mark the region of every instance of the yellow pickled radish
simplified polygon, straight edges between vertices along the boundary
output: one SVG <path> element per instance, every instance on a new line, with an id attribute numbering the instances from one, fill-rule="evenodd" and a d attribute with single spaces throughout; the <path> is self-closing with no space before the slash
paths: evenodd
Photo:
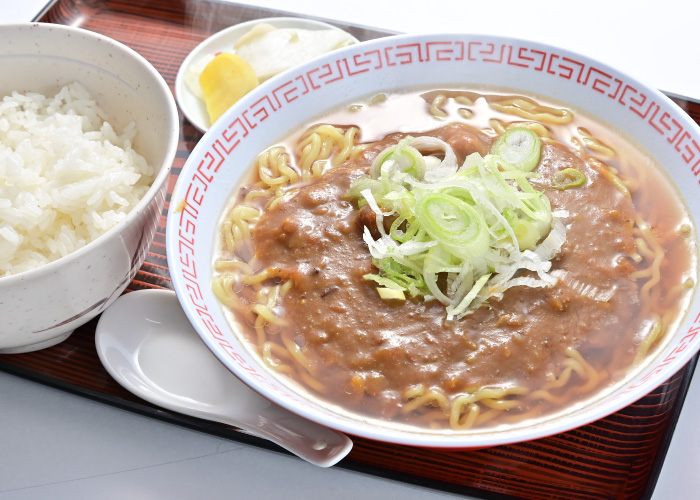
<path id="1" fill-rule="evenodd" d="M 208 114 L 212 124 L 230 107 L 242 97 L 259 84 L 258 78 L 250 64 L 240 57 L 230 53 L 220 53 L 205 67 L 200 76 L 199 81 L 204 97 Z"/>

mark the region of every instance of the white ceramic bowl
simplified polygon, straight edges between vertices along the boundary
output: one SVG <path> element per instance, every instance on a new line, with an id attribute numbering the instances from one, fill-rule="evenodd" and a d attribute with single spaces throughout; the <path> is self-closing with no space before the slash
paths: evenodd
<path id="1" fill-rule="evenodd" d="M 290 28 L 308 30 L 339 30 L 339 28 L 323 22 L 309 19 L 289 17 L 277 17 L 273 18 L 263 18 L 236 24 L 214 34 L 203 41 L 189 53 L 181 65 L 176 76 L 175 93 L 177 101 L 186 118 L 200 131 L 205 132 L 210 128 L 210 121 L 204 101 L 191 92 L 186 83 L 186 75 L 190 67 L 205 57 L 220 52 L 230 52 L 234 50 L 234 46 L 240 37 L 247 33 L 255 26 L 262 23 L 269 24 L 278 29 Z"/>
<path id="2" fill-rule="evenodd" d="M 3 325 L 0 331 L 0 353 L 28 352 L 50 346 L 67 338 L 73 330 L 97 315 L 119 296 L 140 267 L 154 235 L 164 202 L 166 183 L 177 148 L 179 124 L 174 98 L 163 78 L 150 63 L 130 48 L 107 37 L 83 29 L 50 24 L 29 23 L 0 26 L 0 65 L 3 75 L 0 81 L 0 96 L 8 95 L 13 91 L 31 91 L 53 96 L 61 87 L 75 81 L 81 83 L 109 116 L 109 121 L 119 130 L 134 120 L 138 130 L 133 147 L 158 171 L 155 180 L 146 195 L 124 220 L 91 243 L 67 256 L 36 269 L 0 278 L 0 315 Z"/>
<path id="3" fill-rule="evenodd" d="M 184 211 L 169 214 L 167 237 L 168 258 L 174 286 L 185 312 L 207 345 L 229 369 L 250 386 L 282 406 L 307 417 L 353 435 L 409 445 L 448 448 L 476 448 L 527 440 L 566 431 L 609 415 L 646 395 L 682 367 L 700 349 L 700 300 L 696 291 L 685 318 L 654 356 L 635 375 L 601 399 L 560 416 L 531 424 L 473 432 L 433 432 L 399 429 L 371 419 L 360 419 L 324 408 L 300 392 L 292 392 L 250 354 L 232 330 L 211 290 L 212 245 L 216 235 L 216 225 L 233 187 L 257 154 L 293 129 L 302 126 L 329 109 L 378 92 L 425 87 L 431 88 L 452 87 L 461 83 L 498 86 L 552 98 L 583 109 L 622 130 L 648 150 L 666 168 L 695 221 L 700 215 L 700 131 L 695 123 L 666 97 L 643 83 L 601 63 L 557 47 L 504 37 L 458 34 L 404 35 L 380 39 L 341 49 L 268 82 L 239 102 L 202 138 L 183 169 L 174 192 L 171 207 L 187 205 Z"/>

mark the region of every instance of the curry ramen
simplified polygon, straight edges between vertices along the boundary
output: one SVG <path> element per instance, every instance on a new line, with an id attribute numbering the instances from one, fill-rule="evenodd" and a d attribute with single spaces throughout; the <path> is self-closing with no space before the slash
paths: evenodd
<path id="1" fill-rule="evenodd" d="M 599 395 L 645 361 L 682 316 L 696 279 L 695 237 L 687 214 L 667 180 L 636 145 L 582 113 L 541 100 L 484 89 L 439 91 L 376 97 L 324 117 L 322 122 L 260 154 L 249 178 L 237 190 L 223 219 L 215 263 L 214 291 L 265 366 L 349 412 L 432 429 L 472 429 L 549 416 Z"/>

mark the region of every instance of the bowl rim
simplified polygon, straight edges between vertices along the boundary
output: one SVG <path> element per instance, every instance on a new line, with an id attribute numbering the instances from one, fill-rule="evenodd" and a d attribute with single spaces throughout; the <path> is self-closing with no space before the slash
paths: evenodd
<path id="1" fill-rule="evenodd" d="M 684 366 L 700 348 L 700 342 L 677 353 L 673 363 L 663 364 L 641 382 L 626 390 L 619 390 L 631 384 L 619 386 L 592 405 L 572 412 L 559 413 L 557 417 L 538 421 L 532 425 L 509 427 L 504 431 L 488 428 L 475 433 L 463 433 L 446 429 L 437 434 L 414 432 L 393 431 L 389 426 L 365 425 L 362 418 L 346 418 L 336 413 L 331 416 L 316 409 L 314 403 L 298 405 L 292 398 L 282 397 L 273 390 L 265 390 L 265 384 L 258 381 L 241 367 L 232 362 L 230 357 L 216 345 L 210 334 L 202 324 L 202 320 L 187 298 L 187 282 L 181 275 L 182 269 L 179 259 L 175 205 L 171 204 L 167 219 L 166 244 L 173 285 L 179 300 L 189 319 L 204 342 L 230 371 L 252 388 L 277 404 L 305 417 L 349 434 L 386 442 L 423 447 L 449 449 L 469 449 L 515 443 L 544 437 L 568 431 L 596 421 L 620 410 L 652 391 Z M 669 98 L 658 90 L 630 74 L 613 68 L 589 56 L 565 48 L 523 38 L 473 33 L 423 33 L 419 34 L 398 34 L 342 48 L 293 69 L 288 77 L 298 75 L 325 62 L 334 62 L 356 51 L 408 40 L 412 41 L 474 37 L 482 41 L 496 41 L 500 43 L 523 44 L 556 51 L 596 64 L 596 68 L 610 71 L 616 75 L 621 75 L 641 87 L 669 107 L 678 111 L 683 124 L 700 134 L 700 127 Z M 215 138 L 225 130 L 224 119 L 210 129 L 194 148 L 183 168 L 173 193 L 173 201 L 180 195 L 180 186 L 189 180 L 191 172 L 196 168 L 195 160 L 210 144 L 211 137 Z M 241 114 L 245 107 L 260 99 L 286 76 L 278 75 L 258 87 L 227 111 L 225 115 L 230 119 Z M 695 306 L 698 299 L 698 283 L 688 304 Z M 688 322 L 694 312 L 691 306 L 684 314 L 681 322 Z M 693 218 L 696 237 L 698 227 Z M 271 378 L 276 378 L 259 365 Z M 700 314 L 695 321 L 700 324 Z M 663 348 L 661 354 L 667 353 Z M 276 382 L 285 387 L 284 383 Z"/>
<path id="2" fill-rule="evenodd" d="M 139 63 L 145 70 L 163 94 L 169 96 L 167 109 L 163 110 L 167 115 L 167 122 L 172 123 L 172 129 L 165 132 L 170 134 L 165 156 L 155 177 L 146 193 L 121 221 L 85 245 L 60 258 L 29 270 L 5 276 L 0 276 L 0 287 L 8 286 L 31 279 L 37 278 L 44 274 L 48 274 L 66 264 L 78 260 L 86 253 L 90 252 L 107 240 L 120 233 L 136 219 L 157 195 L 170 175 L 178 147 L 180 125 L 175 100 L 164 78 L 148 60 L 133 49 L 121 42 L 102 34 L 79 27 L 37 22 L 29 22 L 0 25 L 0 30 L 37 28 L 48 31 L 56 31 L 66 37 L 78 32 L 92 43 L 107 43 Z M 158 169 L 158 164 L 152 166 Z"/>

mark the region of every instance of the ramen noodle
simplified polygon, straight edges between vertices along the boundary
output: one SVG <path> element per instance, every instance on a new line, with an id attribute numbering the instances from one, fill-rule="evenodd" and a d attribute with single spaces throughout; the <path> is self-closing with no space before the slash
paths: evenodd
<path id="1" fill-rule="evenodd" d="M 369 99 L 324 117 L 322 122 L 260 154 L 249 176 L 237 190 L 222 221 L 212 288 L 266 368 L 343 411 L 429 429 L 469 430 L 548 417 L 603 394 L 648 359 L 681 317 L 696 279 L 695 238 L 688 216 L 670 184 L 643 152 L 620 134 L 577 111 L 539 99 L 487 90 L 444 90 Z M 539 150 L 529 170 L 515 166 L 498 147 L 513 132 L 518 142 L 534 140 Z M 470 243 L 462 230 L 449 231 L 472 211 L 488 222 Z M 467 194 L 456 194 L 468 177 L 479 185 Z M 386 164 L 399 165 L 404 154 L 417 156 L 393 171 Z M 512 196 L 515 204 L 504 208 L 503 199 Z M 448 158 L 459 170 L 447 169 Z M 484 191 L 493 198 L 482 201 Z"/>

